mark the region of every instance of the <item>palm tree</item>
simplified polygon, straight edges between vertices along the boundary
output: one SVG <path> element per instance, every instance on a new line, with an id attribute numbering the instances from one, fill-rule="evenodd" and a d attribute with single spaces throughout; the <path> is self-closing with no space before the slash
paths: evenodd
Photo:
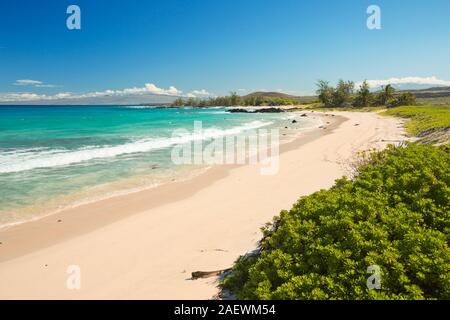
<path id="1" fill-rule="evenodd" d="M 373 96 L 371 92 L 370 91 L 370 87 L 367 81 L 366 80 L 361 84 L 354 101 L 353 105 L 356 107 L 367 107 L 371 105 L 373 101 Z"/>
<path id="2" fill-rule="evenodd" d="M 388 104 L 388 103 L 394 99 L 395 89 L 392 85 L 388 84 L 386 86 L 382 87 L 382 89 L 380 93 L 378 95 L 378 103 L 383 106 Z"/>

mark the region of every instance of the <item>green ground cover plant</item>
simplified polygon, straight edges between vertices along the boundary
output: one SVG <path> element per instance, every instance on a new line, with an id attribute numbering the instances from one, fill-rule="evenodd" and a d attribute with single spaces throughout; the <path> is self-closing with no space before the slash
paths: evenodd
<path id="1" fill-rule="evenodd" d="M 404 147 L 390 147 L 383 151 L 372 153 L 357 170 L 357 175 L 352 181 L 345 177 L 338 180 L 332 188 L 300 198 L 290 211 L 284 211 L 265 227 L 258 254 L 240 258 L 233 267 L 233 272 L 224 280 L 222 286 L 240 299 L 450 299 L 450 152 L 448 146 L 436 147 L 429 145 L 408 144 Z M 379 266 L 381 273 L 381 290 L 369 289 L 367 285 L 367 268 L 372 265 Z"/>

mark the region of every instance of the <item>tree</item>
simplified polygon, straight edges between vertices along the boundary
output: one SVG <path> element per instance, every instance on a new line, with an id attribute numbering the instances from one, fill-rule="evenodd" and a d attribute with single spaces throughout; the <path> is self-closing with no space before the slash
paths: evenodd
<path id="1" fill-rule="evenodd" d="M 333 106 L 338 107 L 344 107 L 350 105 L 354 88 L 354 83 L 351 81 L 345 81 L 341 79 L 339 81 L 337 86 L 333 93 L 332 104 Z"/>
<path id="2" fill-rule="evenodd" d="M 318 88 L 316 92 L 318 96 L 319 101 L 324 105 L 327 106 L 332 106 L 333 100 L 334 88 L 330 86 L 328 81 L 320 80 L 316 84 Z"/>
<path id="3" fill-rule="evenodd" d="M 195 106 L 196 104 L 196 102 L 194 98 L 190 97 L 186 102 L 186 105 L 189 106 Z"/>
<path id="4" fill-rule="evenodd" d="M 186 106 L 203 107 L 212 106 L 234 106 L 238 105 L 249 106 L 275 106 L 290 105 L 294 105 L 298 103 L 298 101 L 294 99 L 279 97 L 253 96 L 242 97 L 238 95 L 234 92 L 231 92 L 229 96 L 221 96 L 213 98 L 211 97 L 207 99 L 200 99 L 191 97 L 187 99 L 177 98 L 171 105 L 175 107 Z"/>
<path id="5" fill-rule="evenodd" d="M 235 92 L 230 92 L 229 101 L 229 105 L 234 106 L 239 105 L 241 101 L 241 97 Z"/>
<path id="6" fill-rule="evenodd" d="M 184 104 L 184 102 L 182 98 L 177 98 L 172 104 L 172 106 L 177 106 L 175 107 L 183 106 Z"/>
<path id="7" fill-rule="evenodd" d="M 368 82 L 365 80 L 361 85 L 358 91 L 353 104 L 356 107 L 367 107 L 371 105 L 373 101 L 373 96 L 371 92 L 370 93 L 370 88 Z"/>
<path id="8" fill-rule="evenodd" d="M 389 84 L 385 86 L 383 86 L 381 91 L 377 94 L 376 100 L 376 104 L 381 106 L 385 106 L 391 104 L 394 100 L 395 90 L 396 89 Z"/>
<path id="9" fill-rule="evenodd" d="M 401 93 L 396 100 L 395 105 L 398 106 L 406 106 L 415 105 L 416 103 L 416 97 L 413 93 L 409 92 L 403 92 L 405 93 Z"/>

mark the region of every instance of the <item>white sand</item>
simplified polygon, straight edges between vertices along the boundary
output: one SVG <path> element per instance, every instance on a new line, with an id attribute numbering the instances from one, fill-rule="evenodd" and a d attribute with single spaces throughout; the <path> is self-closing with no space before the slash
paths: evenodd
<path id="1" fill-rule="evenodd" d="M 348 119 L 330 133 L 281 154 L 279 174 L 272 176 L 262 176 L 258 166 L 250 165 L 230 169 L 216 168 L 216 172 L 194 181 L 151 193 L 150 191 L 115 198 L 84 206 L 38 221 L 28 223 L 0 232 L 0 298 L 82 299 L 209 299 L 217 293 L 216 278 L 189 280 L 191 272 L 199 270 L 205 271 L 229 268 L 237 257 L 253 249 L 261 236 L 259 229 L 282 209 L 289 209 L 299 197 L 332 185 L 335 179 L 347 174 L 348 164 L 358 150 L 385 147 L 387 143 L 380 140 L 404 140 L 403 130 L 399 120 L 380 116 L 373 113 L 333 112 Z M 68 290 L 66 286 L 68 276 L 66 272 L 68 265 L 78 265 L 81 269 L 81 290 Z"/>

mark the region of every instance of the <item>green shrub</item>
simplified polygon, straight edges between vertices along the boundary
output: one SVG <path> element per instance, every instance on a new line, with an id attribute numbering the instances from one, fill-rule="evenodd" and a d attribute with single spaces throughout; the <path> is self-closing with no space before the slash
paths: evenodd
<path id="1" fill-rule="evenodd" d="M 346 178 L 339 179 L 333 187 L 301 198 L 290 211 L 283 211 L 270 225 L 263 229 L 264 236 L 257 256 L 239 259 L 234 266 L 232 275 L 225 279 L 223 287 L 242 299 L 450 299 L 450 252 L 449 248 L 450 232 L 450 154 L 448 149 L 422 145 L 411 144 L 403 148 L 390 147 L 384 151 L 373 154 L 359 170 L 356 178 L 352 182 Z M 371 265 L 378 265 L 381 270 L 381 290 L 367 289 L 367 268 Z"/>
<path id="2" fill-rule="evenodd" d="M 413 93 L 409 92 L 404 92 L 399 95 L 394 103 L 394 106 L 406 106 L 415 105 L 416 103 L 416 97 Z"/>

